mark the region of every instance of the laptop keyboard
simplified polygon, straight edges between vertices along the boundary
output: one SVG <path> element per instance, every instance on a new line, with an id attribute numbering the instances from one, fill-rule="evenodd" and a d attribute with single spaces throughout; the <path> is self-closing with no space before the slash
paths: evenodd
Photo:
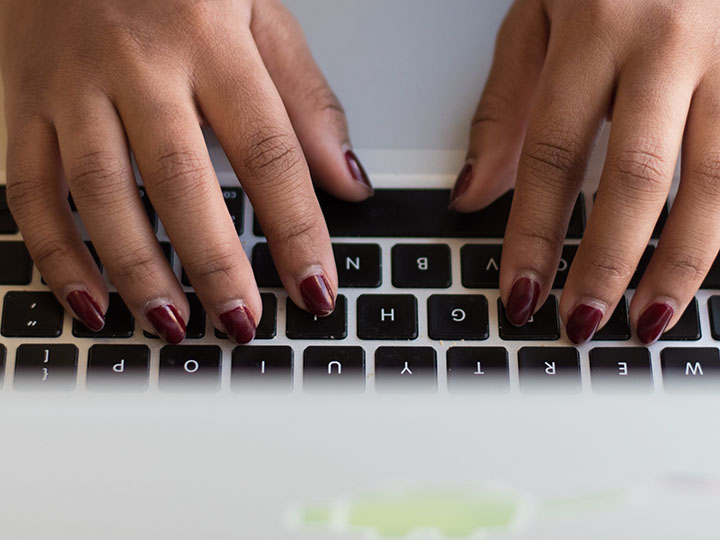
<path id="1" fill-rule="evenodd" d="M 566 338 L 558 316 L 558 299 L 586 223 L 593 197 L 580 195 L 574 209 L 553 292 L 525 328 L 509 325 L 497 290 L 503 236 L 512 200 L 511 192 L 486 209 L 469 216 L 447 212 L 448 189 L 379 189 L 371 200 L 358 204 L 343 203 L 323 194 L 318 195 L 332 236 L 340 286 L 335 313 L 326 318 L 316 318 L 296 307 L 283 290 L 265 239 L 240 188 L 223 188 L 226 204 L 252 263 L 263 301 L 263 314 L 254 343 L 236 348 L 222 333 L 212 328 L 142 188 L 140 192 L 149 218 L 158 231 L 164 252 L 184 286 L 192 309 L 184 344 L 170 347 L 141 330 L 112 285 L 105 329 L 95 334 L 65 314 L 36 271 L 6 205 L 4 186 L 0 186 L 0 292 L 3 298 L 0 343 L 0 382 L 6 391 L 196 392 L 277 393 L 303 392 L 368 393 L 424 393 L 445 392 L 475 395 L 520 394 L 691 393 L 720 391 L 720 291 L 720 266 L 717 262 L 677 326 L 666 333 L 658 344 L 643 348 L 634 340 L 628 319 L 629 291 L 605 326 L 590 344 L 574 348 Z M 650 244 L 630 287 L 636 287 L 654 249 Z M 666 207 L 653 235 L 654 245 L 668 216 Z"/>

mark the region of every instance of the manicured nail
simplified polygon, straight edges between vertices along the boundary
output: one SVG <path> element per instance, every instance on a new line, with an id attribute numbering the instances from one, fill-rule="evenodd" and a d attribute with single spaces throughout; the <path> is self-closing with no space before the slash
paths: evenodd
<path id="1" fill-rule="evenodd" d="M 322 317 L 330 315 L 335 310 L 335 298 L 331 291 L 331 287 L 326 277 L 322 274 L 317 274 L 309 277 L 302 281 L 299 287 L 300 292 L 306 306 L 312 314 Z"/>
<path id="2" fill-rule="evenodd" d="M 81 290 L 71 291 L 67 296 L 67 301 L 81 322 L 92 332 L 98 332 L 104 328 L 105 320 L 101 310 L 98 304 L 88 292 Z"/>
<path id="3" fill-rule="evenodd" d="M 651 344 L 658 340 L 664 332 L 674 314 L 674 309 L 668 303 L 655 303 L 647 308 L 641 315 L 638 320 L 637 327 L 637 335 L 639 340 L 645 344 Z"/>
<path id="4" fill-rule="evenodd" d="M 254 339 L 256 331 L 256 327 L 253 316 L 249 309 L 245 306 L 240 306 L 224 313 L 219 316 L 221 322 L 226 332 L 232 340 L 240 344 L 244 344 L 248 343 Z"/>
<path id="5" fill-rule="evenodd" d="M 506 307 L 506 314 L 509 322 L 515 326 L 524 326 L 532 316 L 535 310 L 538 300 L 540 291 L 540 287 L 539 283 L 528 278 L 520 278 L 515 283 L 512 288 Z"/>
<path id="6" fill-rule="evenodd" d="M 186 333 L 186 326 L 184 321 L 175 307 L 171 305 L 163 305 L 150 310 L 146 314 L 147 318 L 153 326 L 160 337 L 170 344 L 179 344 L 185 339 Z"/>
<path id="7" fill-rule="evenodd" d="M 600 309 L 587 305 L 582 304 L 577 306 L 569 317 L 566 329 L 568 337 L 574 344 L 579 345 L 586 343 L 591 339 L 597 330 L 604 314 Z"/>
<path id="8" fill-rule="evenodd" d="M 462 197 L 467 191 L 470 185 L 470 181 L 472 177 L 473 169 L 473 164 L 467 163 L 463 168 L 457 178 L 453 190 L 451 194 L 449 206 L 452 208 L 456 201 Z"/>
<path id="9" fill-rule="evenodd" d="M 345 156 L 348 167 L 353 178 L 369 190 L 373 192 L 373 187 L 364 168 L 356 155 L 352 150 L 348 149 L 345 153 Z"/>

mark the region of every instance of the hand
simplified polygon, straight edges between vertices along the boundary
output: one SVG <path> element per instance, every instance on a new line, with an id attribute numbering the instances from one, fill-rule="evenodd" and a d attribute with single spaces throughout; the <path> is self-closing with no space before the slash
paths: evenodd
<path id="1" fill-rule="evenodd" d="M 333 311 L 338 281 L 328 232 L 313 190 L 309 168 L 320 186 L 339 197 L 358 201 L 371 195 L 372 189 L 350 146 L 343 110 L 311 57 L 298 24 L 277 0 L 69 0 L 57 3 L 38 0 L 4 0 L 0 5 L 0 58 L 5 82 L 8 130 L 7 199 L 37 266 L 62 304 L 94 331 L 102 328 L 108 304 L 107 287 L 74 225 L 67 202 L 68 187 L 111 280 L 143 328 L 173 343 L 183 341 L 189 310 L 187 299 L 162 253 L 139 198 L 128 151 L 132 151 L 151 200 L 213 324 L 239 342 L 251 341 L 261 316 L 261 302 L 252 271 L 229 216 L 201 131 L 202 121 L 213 127 L 258 215 L 284 285 L 295 303 L 321 317 Z"/>
<path id="2" fill-rule="evenodd" d="M 672 210 L 651 262 L 633 298 L 629 314 L 641 341 L 649 344 L 677 322 L 717 256 L 720 237 L 720 3 L 715 0 L 517 0 L 498 35 L 495 63 L 473 122 L 467 164 L 456 185 L 452 207 L 461 212 L 480 209 L 518 181 L 504 244 L 500 283 L 502 297 L 512 324 L 523 325 L 548 295 L 556 271 L 571 211 L 581 186 L 596 136 L 608 115 L 613 118 L 607 158 L 594 208 L 562 294 L 560 313 L 572 342 L 585 343 L 609 319 L 632 277 L 668 195 L 679 153 L 682 149 L 682 180 Z"/>

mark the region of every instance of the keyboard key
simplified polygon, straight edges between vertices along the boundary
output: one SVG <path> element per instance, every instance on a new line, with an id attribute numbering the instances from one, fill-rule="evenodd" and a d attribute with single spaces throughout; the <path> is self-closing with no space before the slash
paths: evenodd
<path id="1" fill-rule="evenodd" d="M 474 288 L 499 289 L 499 269 L 501 261 L 502 245 L 464 245 L 461 249 L 461 267 L 462 283 L 465 288 Z"/>
<path id="2" fill-rule="evenodd" d="M 675 326 L 663 334 L 660 338 L 661 341 L 696 341 L 701 338 L 701 334 L 698 305 L 697 301 L 694 297 Z"/>
<path id="3" fill-rule="evenodd" d="M 93 332 L 77 319 L 73 320 L 73 335 L 77 337 L 90 338 L 129 338 L 133 336 L 135 324 L 134 318 L 118 293 L 110 293 L 109 308 L 105 316 L 105 325 L 103 329 L 98 332 Z"/>
<path id="4" fill-rule="evenodd" d="M 631 335 L 628 313 L 627 299 L 623 296 L 617 306 L 607 324 L 595 334 L 592 341 L 625 341 L 630 339 Z"/>
<path id="5" fill-rule="evenodd" d="M 57 337 L 61 335 L 63 326 L 64 311 L 51 292 L 33 292 L 11 291 L 5 295 L 2 320 L 2 335 L 9 337 Z"/>
<path id="6" fill-rule="evenodd" d="M 508 320 L 506 316 L 504 307 L 499 297 L 497 302 L 498 308 L 498 315 L 499 331 L 501 339 L 506 340 L 544 340 L 551 341 L 560 339 L 560 332 L 557 300 L 554 295 L 550 295 L 546 302 L 535 314 L 525 326 L 521 327 L 513 326 Z"/>
<path id="7" fill-rule="evenodd" d="M 437 245 L 399 244 L 392 247 L 392 281 L 394 286 L 400 288 L 449 288 L 452 282 L 451 276 L 450 249 L 448 245 Z"/>
<path id="8" fill-rule="evenodd" d="M 701 286 L 702 289 L 720 289 L 720 255 L 713 263 L 708 273 Z"/>
<path id="9" fill-rule="evenodd" d="M 150 352 L 149 347 L 142 345 L 94 345 L 89 349 L 88 358 L 88 365 L 86 386 L 88 390 L 98 391 L 143 392 L 147 390 L 149 382 Z"/>
<path id="10" fill-rule="evenodd" d="M 15 389 L 23 391 L 43 390 L 54 391 L 70 391 L 75 388 L 78 356 L 78 349 L 72 345 L 65 345 L 23 344 L 18 347 L 16 355 L 14 382 Z"/>
<path id="11" fill-rule="evenodd" d="M 252 267 L 258 287 L 282 287 L 282 283 L 276 269 L 270 253 L 267 243 L 259 243 L 254 246 L 252 253 Z"/>
<path id="12" fill-rule="evenodd" d="M 461 394 L 492 394 L 505 393 L 509 391 L 509 367 L 507 351 L 501 347 L 452 347 L 447 352 L 447 366 L 448 388 L 449 392 Z"/>
<path id="13" fill-rule="evenodd" d="M 0 388 L 3 384 L 5 375 L 6 360 L 6 356 L 7 352 L 4 345 L 0 344 Z"/>
<path id="14" fill-rule="evenodd" d="M 326 317 L 317 317 L 297 307 L 291 299 L 287 297 L 286 306 L 286 333 L 288 338 L 293 339 L 344 339 L 347 335 L 347 301 L 345 295 L 338 295 L 336 301 L 336 307 L 333 313 Z"/>
<path id="15" fill-rule="evenodd" d="M 303 383 L 304 390 L 311 393 L 335 392 L 360 393 L 364 391 L 366 375 L 365 368 L 365 351 L 360 347 L 326 347 L 315 346 L 307 348 L 304 352 Z"/>
<path id="16" fill-rule="evenodd" d="M 376 390 L 381 393 L 388 392 L 410 392 L 431 393 L 437 391 L 437 366 L 436 351 L 429 347 L 381 347 L 376 350 L 375 357 L 375 380 Z"/>
<path id="17" fill-rule="evenodd" d="M 333 244 L 333 249 L 338 275 L 340 287 L 353 288 L 376 288 L 380 286 L 382 281 L 381 272 L 382 267 L 380 246 L 376 244 Z"/>
<path id="18" fill-rule="evenodd" d="M 708 302 L 708 306 L 710 318 L 710 327 L 712 336 L 715 341 L 720 341 L 720 296 L 715 295 L 709 298 Z"/>
<path id="19" fill-rule="evenodd" d="M 484 340 L 489 338 L 488 301 L 483 295 L 433 295 L 428 298 L 428 316 L 429 338 L 436 340 Z"/>
<path id="20" fill-rule="evenodd" d="M 417 299 L 411 295 L 361 295 L 357 301 L 357 331 L 359 339 L 368 340 L 412 340 L 418 337 L 418 328 Z"/>
<path id="21" fill-rule="evenodd" d="M 648 246 L 645 250 L 637 267 L 636 271 L 630 281 L 629 288 L 634 289 L 638 286 L 641 280 L 643 275 L 649 264 L 651 259 L 654 252 L 654 246 Z"/>
<path id="22" fill-rule="evenodd" d="M 226 206 L 230 215 L 238 235 L 242 235 L 244 227 L 243 212 L 244 200 L 242 188 L 223 188 L 222 191 Z"/>
<path id="23" fill-rule="evenodd" d="M 661 351 L 661 360 L 665 390 L 669 393 L 716 393 L 720 391 L 720 354 L 717 348 L 667 348 Z"/>
<path id="24" fill-rule="evenodd" d="M 32 280 L 32 272 L 33 266 L 31 258 L 23 242 L 0 242 L 0 285 L 28 285 Z"/>
<path id="25" fill-rule="evenodd" d="M 561 259 L 559 263 L 558 270 L 554 279 L 553 288 L 557 289 L 561 289 L 565 286 L 566 280 L 578 249 L 578 246 L 572 245 L 565 245 L 562 250 Z"/>
<path id="26" fill-rule="evenodd" d="M 217 392 L 220 388 L 221 378 L 222 348 L 215 346 L 188 346 L 178 345 L 163 347 L 160 354 L 159 387 L 163 391 L 194 392 Z"/>
<path id="27" fill-rule="evenodd" d="M 661 214 L 659 217 L 653 232 L 652 235 L 652 239 L 659 239 L 669 216 L 668 206 L 667 202 L 663 207 Z"/>
<path id="28" fill-rule="evenodd" d="M 6 235 L 14 234 L 18 232 L 18 228 L 16 223 L 12 215 L 9 211 L 0 211 L 0 234 L 8 234 Z"/>
<path id="29" fill-rule="evenodd" d="M 593 348 L 589 353 L 590 363 L 592 388 L 595 393 L 602 394 L 637 393 L 651 393 L 654 387 L 650 353 L 648 349 L 641 347 L 631 347 L 607 348 Z"/>
<path id="30" fill-rule="evenodd" d="M 267 340 L 275 338 L 277 333 L 277 299 L 275 295 L 271 293 L 261 293 L 263 311 L 261 319 L 256 330 L 256 334 L 255 339 L 262 340 Z M 215 329 L 215 335 L 220 339 L 228 339 L 227 335 Z"/>
<path id="31" fill-rule="evenodd" d="M 167 261 L 171 268 L 175 267 L 174 266 L 174 252 L 172 246 L 169 242 L 160 242 L 160 246 Z"/>
<path id="32" fill-rule="evenodd" d="M 206 313 L 196 293 L 187 292 L 186 294 L 190 309 L 190 317 L 186 325 L 186 339 L 200 339 L 205 336 L 206 322 Z M 158 336 L 149 333 L 145 330 L 144 336 L 150 339 L 158 339 Z"/>
<path id="33" fill-rule="evenodd" d="M 580 361 L 577 349 L 569 347 L 524 347 L 518 351 L 520 386 L 521 391 L 527 393 L 546 393 L 568 394 L 579 393 L 581 389 Z"/>
<path id="34" fill-rule="evenodd" d="M 7 201 L 7 193 L 6 186 L 4 185 L 0 185 L 0 211 L 9 211 L 9 207 Z"/>
<path id="35" fill-rule="evenodd" d="M 234 392 L 247 392 L 258 393 L 262 392 L 277 393 L 288 393 L 292 391 L 293 383 L 293 351 L 291 347 L 285 346 L 242 346 L 234 349 L 232 356 L 231 387 Z"/>

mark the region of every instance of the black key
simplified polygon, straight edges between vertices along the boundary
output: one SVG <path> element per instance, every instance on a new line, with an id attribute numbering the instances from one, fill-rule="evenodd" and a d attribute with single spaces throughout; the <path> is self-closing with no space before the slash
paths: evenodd
<path id="1" fill-rule="evenodd" d="M 399 244 L 392 247 L 392 281 L 394 286 L 400 288 L 449 288 L 452 282 L 451 274 L 450 249 L 448 245 L 439 244 L 435 245 L 405 244 Z"/>
<path id="2" fill-rule="evenodd" d="M 181 275 L 182 285 L 183 285 L 187 287 L 193 286 L 192 285 L 186 273 L 184 268 L 182 268 L 181 271 Z"/>
<path id="3" fill-rule="evenodd" d="M 501 259 L 502 249 L 502 245 L 466 245 L 461 248 L 461 267 L 462 283 L 465 288 L 474 288 L 499 289 L 499 270 Z"/>
<path id="4" fill-rule="evenodd" d="M 162 391 L 216 392 L 220 389 L 221 377 L 222 349 L 217 346 L 166 346 L 162 348 L 160 356 L 159 387 Z"/>
<path id="5" fill-rule="evenodd" d="M 376 189 L 373 197 L 359 203 L 342 201 L 322 192 L 317 193 L 331 236 L 336 237 L 349 237 L 464 238 L 503 238 L 513 196 L 512 192 L 507 193 L 485 209 L 471 214 L 461 214 L 447 210 L 451 190 L 431 189 Z M 568 238 L 581 238 L 584 230 L 585 220 L 584 200 L 581 194 L 574 208 L 568 231 Z M 264 236 L 256 217 L 254 228 L 255 235 Z"/>
<path id="6" fill-rule="evenodd" d="M 167 261 L 171 268 L 175 267 L 174 266 L 174 252 L 170 243 L 168 242 L 160 242 L 160 245 L 163 252 Z"/>
<path id="7" fill-rule="evenodd" d="M 282 287 L 282 283 L 278 274 L 266 243 L 259 243 L 254 246 L 252 253 L 252 267 L 258 287 Z"/>
<path id="8" fill-rule="evenodd" d="M 375 384 L 377 392 L 412 392 L 431 393 L 437 391 L 437 366 L 436 351 L 429 347 L 381 347 L 376 350 L 375 357 Z"/>
<path id="9" fill-rule="evenodd" d="M 338 295 L 336 299 L 336 307 L 332 314 L 326 317 L 317 317 L 299 308 L 288 297 L 286 303 L 286 333 L 288 338 L 293 339 L 343 339 L 347 337 L 347 298 L 343 295 Z"/>
<path id="10" fill-rule="evenodd" d="M 544 305 L 539 309 L 525 326 L 521 327 L 513 326 L 508 320 L 506 316 L 504 307 L 499 297 L 497 302 L 498 308 L 498 315 L 499 331 L 501 339 L 506 340 L 558 340 L 560 336 L 559 318 L 558 313 L 557 300 L 554 295 L 550 295 Z"/>
<path id="11" fill-rule="evenodd" d="M 639 393 L 651 393 L 654 387 L 650 353 L 648 349 L 641 347 L 631 347 L 609 348 L 593 348 L 589 354 L 591 374 L 591 381 L 593 392 L 600 394 Z"/>
<path id="12" fill-rule="evenodd" d="M 158 220 L 157 215 L 151 203 L 150 199 L 145 190 L 143 186 L 138 186 L 139 194 L 144 208 L 148 218 L 154 230 L 157 231 L 158 227 Z"/>
<path id="13" fill-rule="evenodd" d="M 244 227 L 243 212 L 244 201 L 242 188 L 222 188 L 224 200 L 238 235 L 242 235 Z"/>
<path id="14" fill-rule="evenodd" d="M 411 295 L 361 295 L 357 301 L 357 334 L 360 339 L 369 340 L 375 339 L 380 340 L 412 340 L 417 338 L 418 330 L 417 299 Z"/>
<path id="15" fill-rule="evenodd" d="M 660 338 L 661 341 L 698 341 L 701 337 L 701 332 L 697 299 L 693 298 L 678 322 L 675 326 L 663 334 Z"/>
<path id="16" fill-rule="evenodd" d="M 68 196 L 68 202 L 71 212 L 76 212 L 78 211 L 75 203 L 71 193 L 69 193 Z"/>
<path id="17" fill-rule="evenodd" d="M 711 296 L 708 301 L 708 306 L 710 318 L 710 327 L 712 336 L 715 341 L 720 341 L 720 296 Z"/>
<path id="18" fill-rule="evenodd" d="M 33 345 L 23 344 L 17 348 L 14 381 L 14 387 L 18 390 L 33 390 L 70 391 L 75 388 L 78 356 L 78 349 L 72 345 Z"/>
<path id="19" fill-rule="evenodd" d="M 637 288 L 643 275 L 649 264 L 653 254 L 654 250 L 654 246 L 648 246 L 645 250 L 643 254 L 636 270 L 630 282 L 629 287 L 632 289 Z"/>
<path id="20" fill-rule="evenodd" d="M 234 392 L 254 392 L 288 393 L 292 391 L 293 383 L 293 351 L 291 347 L 285 346 L 242 346 L 234 349 L 232 356 L 231 387 Z"/>
<path id="21" fill-rule="evenodd" d="M 16 223 L 12 215 L 9 211 L 0 211 L 0 234 L 14 234 L 18 232 L 18 228 Z"/>
<path id="22" fill-rule="evenodd" d="M 304 351 L 303 382 L 304 390 L 311 393 L 334 392 L 360 393 L 364 391 L 366 375 L 365 368 L 365 351 L 360 347 L 326 347 L 314 346 L 308 348 Z"/>
<path id="23" fill-rule="evenodd" d="M 61 335 L 63 326 L 64 312 L 62 307 L 51 292 L 32 292 L 10 291 L 5 296 L 2 320 L 2 335 L 9 337 L 57 337 Z"/>
<path id="24" fill-rule="evenodd" d="M 706 277 L 701 286 L 702 289 L 720 289 L 720 255 L 713 263 Z"/>
<path id="25" fill-rule="evenodd" d="M 28 285 L 32 280 L 32 272 L 33 266 L 31 258 L 23 242 L 0 242 L 0 285 Z"/>
<path id="26" fill-rule="evenodd" d="M 118 293 L 110 293 L 109 309 L 105 317 L 105 325 L 103 329 L 98 332 L 93 332 L 86 327 L 83 323 L 78 320 L 73 320 L 73 333 L 76 337 L 91 338 L 129 338 L 133 336 L 135 323 L 134 318 Z"/>
<path id="27" fill-rule="evenodd" d="M 488 305 L 486 297 L 479 295 L 433 295 L 428 298 L 428 319 L 429 335 L 431 339 L 440 340 L 484 340 L 489 338 Z"/>
<path id="28" fill-rule="evenodd" d="M 9 211 L 9 207 L 7 201 L 7 195 L 6 186 L 4 185 L 0 185 L 0 212 L 3 211 Z"/>
<path id="29" fill-rule="evenodd" d="M 380 286 L 382 281 L 381 272 L 382 267 L 380 246 L 376 244 L 333 244 L 333 249 L 338 275 L 340 287 L 355 288 L 376 288 Z"/>
<path id="30" fill-rule="evenodd" d="M 0 388 L 4 381 L 5 374 L 6 358 L 6 349 L 4 345 L 0 344 Z"/>
<path id="31" fill-rule="evenodd" d="M 594 335 L 593 341 L 625 341 L 630 339 L 631 335 L 629 319 L 628 314 L 627 299 L 623 296 L 620 300 L 617 306 L 607 324 Z"/>
<path id="32" fill-rule="evenodd" d="M 447 366 L 448 390 L 452 393 L 493 394 L 509 392 L 509 367 L 507 351 L 501 347 L 452 347 L 447 352 Z"/>
<path id="33" fill-rule="evenodd" d="M 261 293 L 261 298 L 263 307 L 263 311 L 261 319 L 256 330 L 255 339 L 264 340 L 272 339 L 276 337 L 277 329 L 277 299 L 275 295 L 271 293 Z M 227 335 L 215 329 L 215 336 L 220 339 L 228 339 Z"/>
<path id="34" fill-rule="evenodd" d="M 581 389 L 580 361 L 577 349 L 569 347 L 523 347 L 518 352 L 520 387 L 521 391 L 527 393 L 559 393 L 566 394 L 579 393 Z"/>
<path id="35" fill-rule="evenodd" d="M 205 336 L 206 320 L 206 313 L 196 293 L 187 293 L 186 294 L 190 308 L 190 317 L 186 327 L 186 339 L 200 339 Z M 158 337 L 145 331 L 144 336 L 150 339 L 158 339 Z"/>
<path id="36" fill-rule="evenodd" d="M 149 382 L 150 352 L 149 347 L 142 345 L 121 346 L 115 345 L 94 345 L 89 349 L 88 358 L 87 379 L 86 386 L 88 390 L 97 391 L 143 392 L 147 390 Z"/>
<path id="37" fill-rule="evenodd" d="M 571 245 L 565 245 L 563 248 L 561 258 L 553 284 L 553 288 L 558 289 L 562 289 L 565 285 L 568 274 L 579 246 Z"/>
<path id="38" fill-rule="evenodd" d="M 717 348 L 667 348 L 661 351 L 661 359 L 665 391 L 669 393 L 720 393 L 720 354 Z"/>

